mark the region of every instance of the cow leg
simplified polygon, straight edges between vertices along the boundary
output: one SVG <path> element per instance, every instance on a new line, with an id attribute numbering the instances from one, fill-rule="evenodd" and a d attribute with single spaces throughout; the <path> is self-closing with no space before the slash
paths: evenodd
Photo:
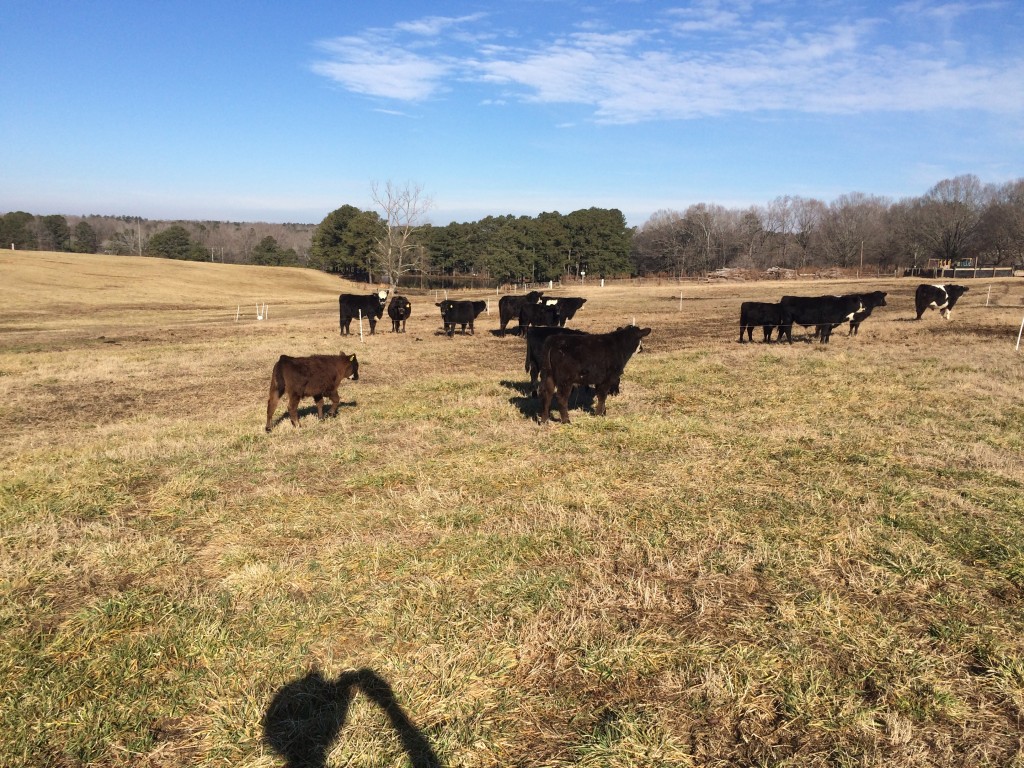
<path id="1" fill-rule="evenodd" d="M 317 395 L 314 399 L 317 409 L 318 416 L 318 420 L 323 421 L 323 404 L 324 400 L 322 395 Z"/>
<path id="2" fill-rule="evenodd" d="M 279 401 L 280 397 L 277 391 L 276 383 L 272 382 L 268 400 L 267 413 L 266 432 L 271 432 L 273 423 L 273 417 Z"/>
<path id="3" fill-rule="evenodd" d="M 597 406 L 595 410 L 595 415 L 602 416 L 606 416 L 606 400 L 608 393 L 604 387 L 599 387 L 597 391 Z"/>
<path id="4" fill-rule="evenodd" d="M 336 387 L 330 394 L 332 406 L 329 412 L 330 417 L 335 418 L 340 404 L 340 397 L 339 392 Z"/>
<path id="5" fill-rule="evenodd" d="M 571 387 L 568 391 L 564 391 L 560 387 L 557 393 L 558 404 L 560 412 L 560 420 L 562 424 L 570 423 L 568 408 L 568 403 L 571 392 Z"/>
<path id="6" fill-rule="evenodd" d="M 548 377 L 541 380 L 541 411 L 539 419 L 541 424 L 547 423 L 549 419 L 551 402 L 555 387 L 552 380 Z"/>
<path id="7" fill-rule="evenodd" d="M 294 428 L 298 426 L 298 406 L 300 399 L 299 395 L 291 394 L 289 396 L 289 413 L 291 422 Z"/>

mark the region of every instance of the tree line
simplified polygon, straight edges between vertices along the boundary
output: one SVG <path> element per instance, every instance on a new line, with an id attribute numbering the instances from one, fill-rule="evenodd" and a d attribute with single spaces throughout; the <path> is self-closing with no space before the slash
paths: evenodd
<path id="1" fill-rule="evenodd" d="M 898 268 L 926 266 L 930 258 L 957 263 L 969 258 L 984 266 L 1015 266 L 1024 264 L 1024 178 L 999 185 L 984 184 L 973 174 L 940 181 L 923 195 L 894 202 L 886 198 L 858 193 L 844 195 L 827 204 L 817 199 L 794 196 L 779 197 L 765 206 L 735 209 L 700 203 L 682 211 L 660 210 L 634 232 L 632 259 L 639 273 L 658 273 L 685 276 L 731 267 L 759 270 L 777 267 L 796 270 L 835 267 L 856 267 L 886 272 Z"/>
<path id="2" fill-rule="evenodd" d="M 274 224 L 203 221 L 153 221 L 131 216 L 34 216 L 21 210 L 0 215 L 0 245 L 19 249 L 143 255 L 232 263 L 306 266 L 357 280 L 424 285 L 481 285 L 634 275 L 695 276 L 726 268 L 764 270 L 775 267 L 796 270 L 854 267 L 888 272 L 901 267 L 925 266 L 930 258 L 959 262 L 967 258 L 987 267 L 1024 265 L 1024 178 L 1001 184 L 984 184 L 973 174 L 942 180 L 921 196 L 894 201 L 861 193 L 844 194 L 831 202 L 786 195 L 764 205 L 738 209 L 700 202 L 682 211 L 660 210 L 638 227 L 629 227 L 619 209 L 588 208 L 567 213 L 545 212 L 535 216 L 488 216 L 478 221 L 437 226 L 423 221 L 431 204 L 418 186 L 373 185 L 374 211 L 343 204 L 317 224 Z"/>

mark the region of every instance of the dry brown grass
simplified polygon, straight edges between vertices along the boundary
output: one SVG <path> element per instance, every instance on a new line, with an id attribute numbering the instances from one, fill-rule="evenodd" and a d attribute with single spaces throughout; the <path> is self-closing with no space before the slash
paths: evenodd
<path id="1" fill-rule="evenodd" d="M 890 279 L 821 283 L 644 284 L 568 291 L 590 298 L 575 326 L 604 331 L 632 320 L 654 329 L 603 420 L 579 413 L 571 425 L 539 428 L 526 392 L 522 340 L 496 337 L 497 313 L 482 316 L 476 337 L 444 338 L 432 296 L 416 296 L 408 334 L 341 339 L 337 331 L 337 292 L 369 289 L 305 270 L 195 264 L 119 257 L 3 253 L 0 266 L 7 302 L 0 323 L 0 386 L 3 430 L 0 505 L 0 765 L 273 766 L 283 762 L 262 739 L 262 718 L 274 694 L 315 666 L 331 679 L 350 669 L 369 669 L 384 679 L 443 765 L 1009 765 L 1020 761 L 1024 693 L 1022 362 L 1013 348 L 1024 307 L 1024 282 L 978 280 L 946 324 L 933 313 L 913 323 L 913 281 Z M 740 300 L 880 288 L 890 295 L 853 340 L 837 330 L 830 346 L 737 344 Z M 263 435 L 266 385 L 278 354 L 357 352 L 362 380 L 343 389 L 339 418 L 318 424 L 311 401 L 303 403 L 299 430 L 283 421 Z M 328 751 L 329 765 L 402 765 L 409 760 L 379 701 L 357 692 Z M 269 302 L 270 319 L 255 321 L 254 304 Z"/>

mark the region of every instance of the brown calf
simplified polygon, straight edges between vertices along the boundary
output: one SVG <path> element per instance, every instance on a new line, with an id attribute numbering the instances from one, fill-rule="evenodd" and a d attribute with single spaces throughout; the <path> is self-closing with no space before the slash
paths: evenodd
<path id="1" fill-rule="evenodd" d="M 281 397 L 287 392 L 290 419 L 293 426 L 298 426 L 297 405 L 303 397 L 313 397 L 316 404 L 319 419 L 323 419 L 323 399 L 328 395 L 332 401 L 330 416 L 335 416 L 340 402 L 338 390 L 339 384 L 346 379 L 358 380 L 358 362 L 355 354 L 349 355 L 343 352 L 338 355 L 316 355 L 308 357 L 294 357 L 282 355 L 274 366 L 270 383 L 267 413 L 266 432 L 272 431 L 274 413 Z"/>

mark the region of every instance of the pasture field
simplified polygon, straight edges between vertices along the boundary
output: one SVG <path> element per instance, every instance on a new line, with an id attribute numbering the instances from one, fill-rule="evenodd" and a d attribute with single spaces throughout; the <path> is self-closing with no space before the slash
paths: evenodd
<path id="1" fill-rule="evenodd" d="M 1024 310 L 1024 280 L 975 280 L 947 323 L 934 312 L 912 322 L 914 279 L 590 286 L 553 292 L 589 298 L 572 326 L 602 332 L 631 321 L 654 329 L 601 419 L 576 408 L 568 425 L 537 426 L 519 337 L 498 338 L 496 296 L 492 301 L 474 336 L 442 337 L 434 296 L 409 292 L 414 311 L 405 335 L 392 334 L 386 314 L 375 337 L 338 337 L 337 293 L 371 291 L 313 271 L 64 254 L 0 254 L 0 459 L 0 766 L 246 766 L 447 766 L 1004 766 L 1024 764 L 1024 354 L 1013 351 Z M 838 328 L 830 344 L 737 344 L 740 301 L 880 289 L 890 296 L 852 339 Z M 338 418 L 319 423 L 309 399 L 294 430 L 281 404 L 273 433 L 264 433 L 267 385 L 278 355 L 356 352 L 361 381 L 344 385 Z M 254 305 L 266 301 L 270 317 L 257 322 Z"/>

